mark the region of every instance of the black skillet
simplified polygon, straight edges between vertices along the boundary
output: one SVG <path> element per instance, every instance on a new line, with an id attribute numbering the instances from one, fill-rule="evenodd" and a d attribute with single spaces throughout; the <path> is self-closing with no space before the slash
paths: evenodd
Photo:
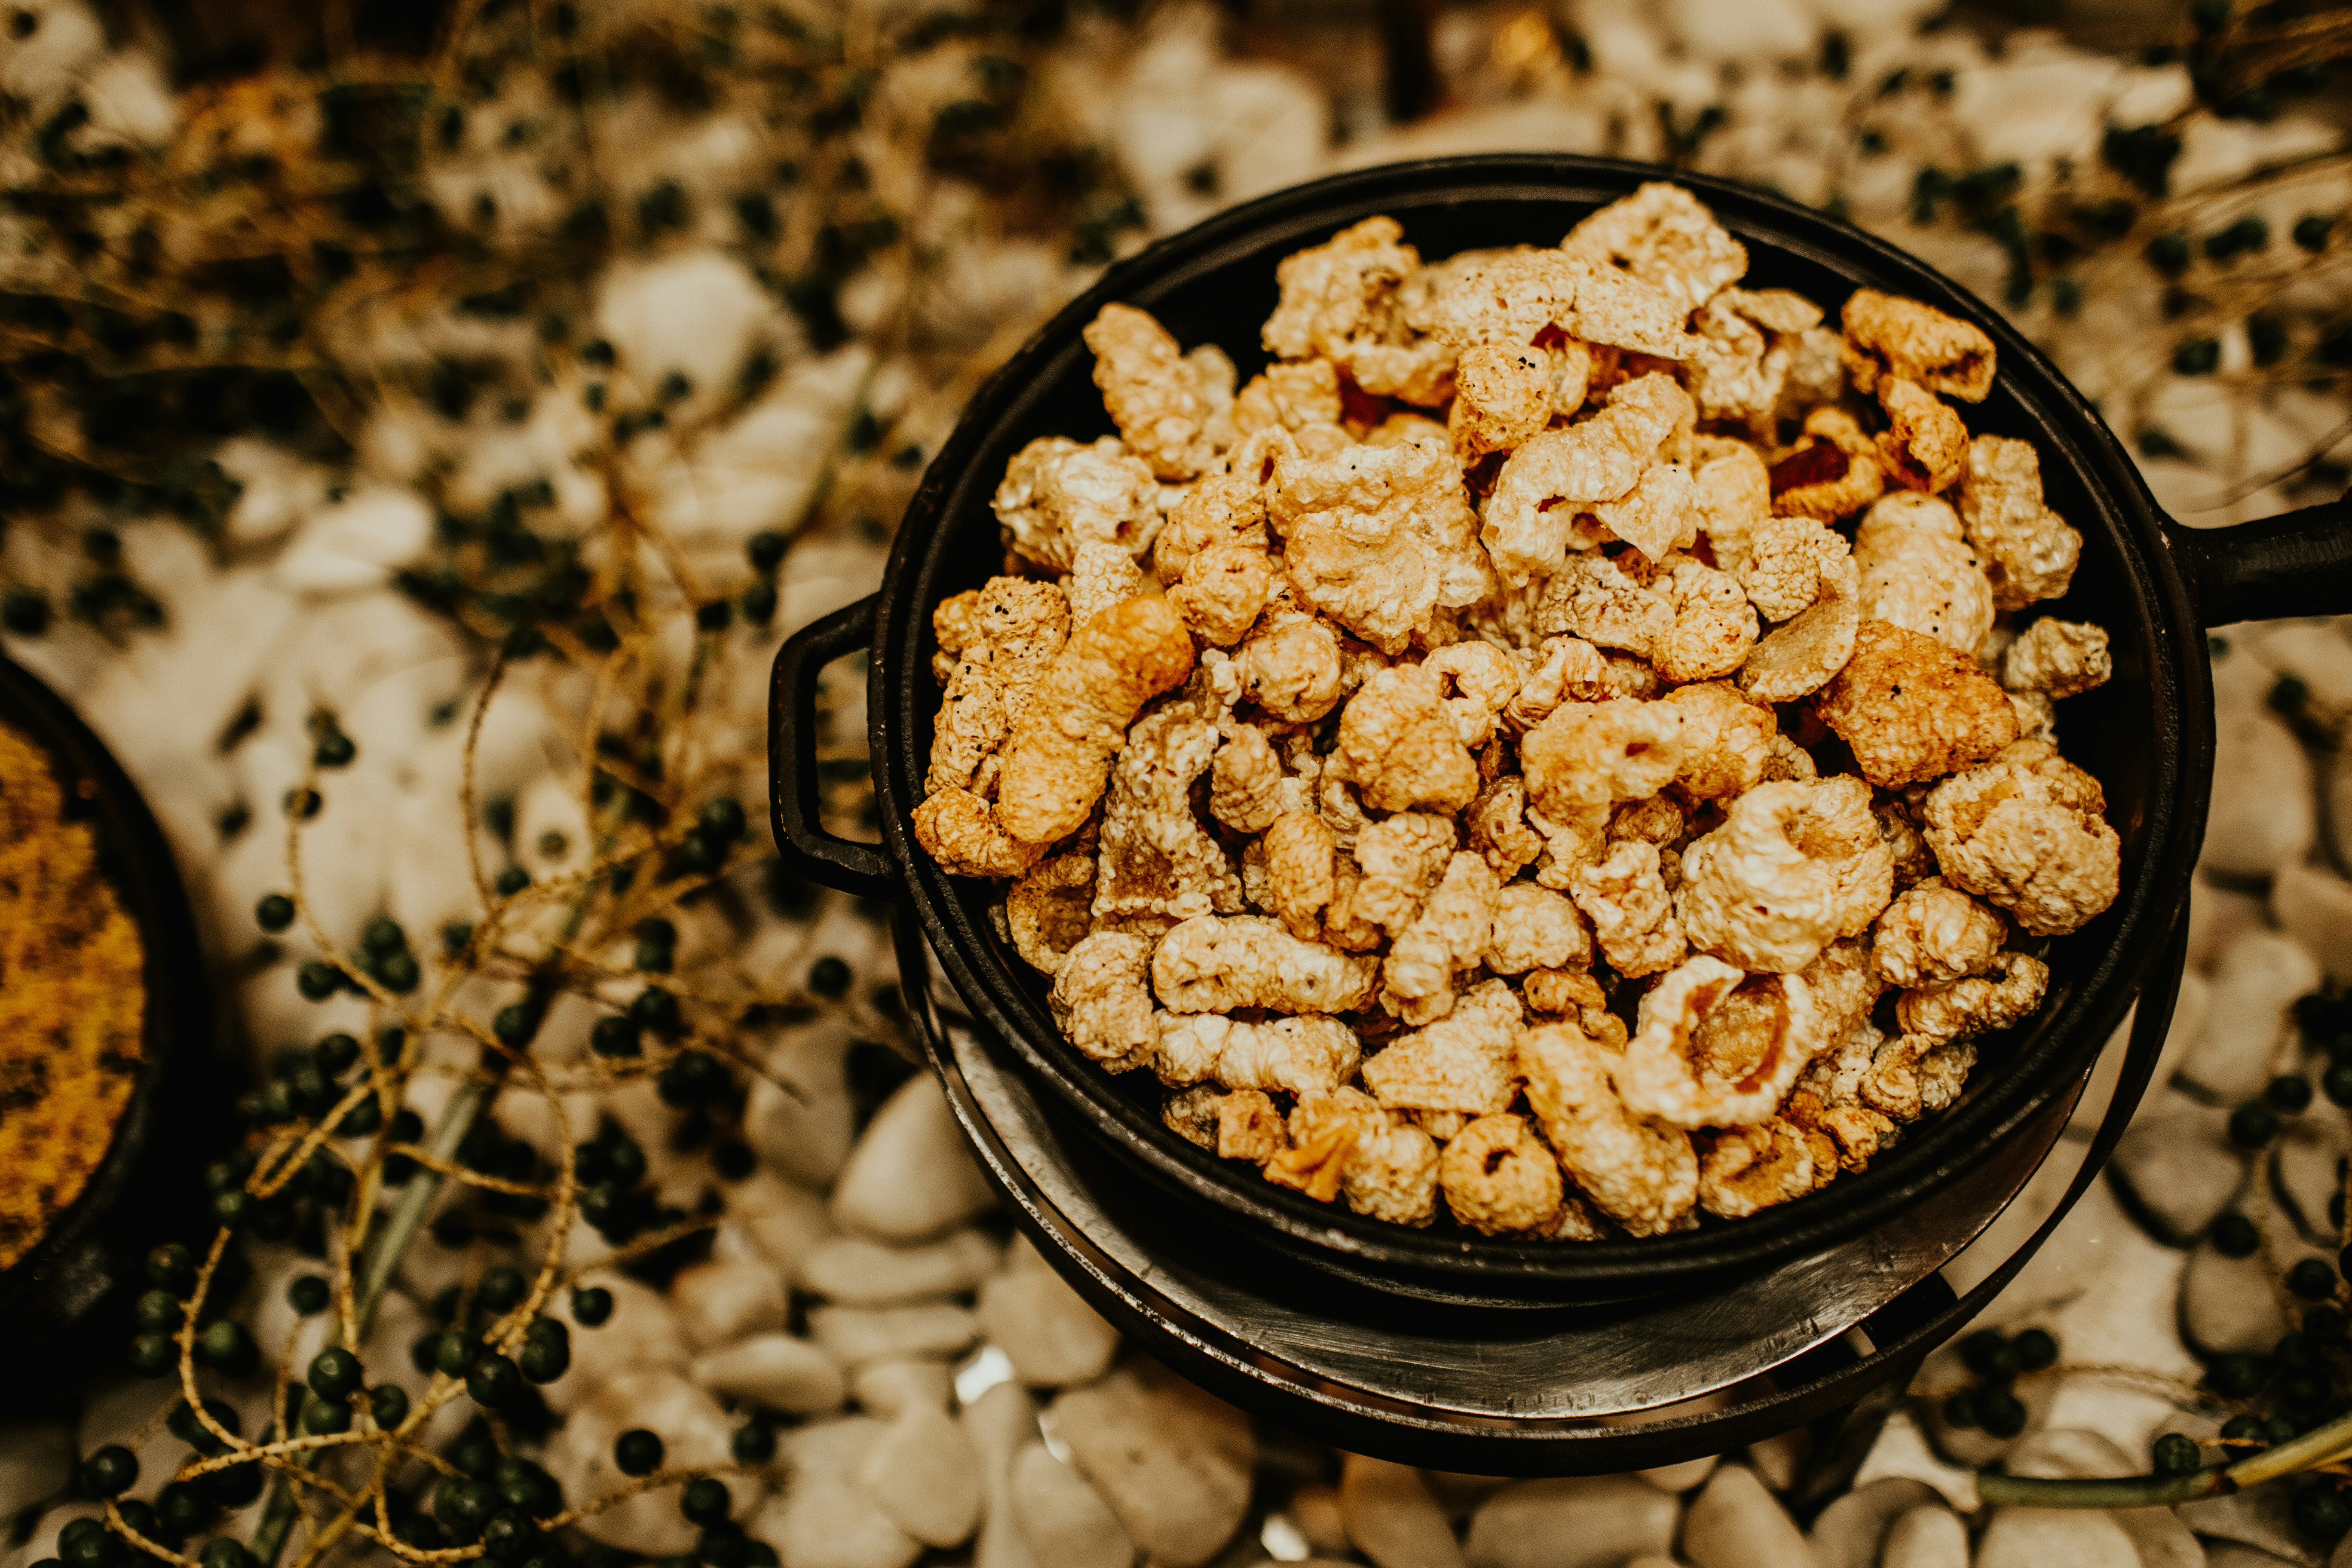
<path id="1" fill-rule="evenodd" d="M 1008 458 L 1034 437 L 1111 434 L 1080 331 L 1107 300 L 1150 310 L 1187 346 L 1217 342 L 1248 377 L 1265 363 L 1256 331 L 1276 300 L 1276 261 L 1371 214 L 1391 214 L 1429 260 L 1471 247 L 1556 243 L 1578 219 L 1663 171 L 1621 161 L 1549 155 L 1490 155 L 1400 164 L 1333 176 L 1231 210 L 1121 262 L 1041 330 L 974 397 L 906 510 L 878 594 L 800 630 L 777 656 L 772 687 L 772 825 L 787 862 L 824 884 L 903 903 L 977 1020 L 1012 1044 L 1034 1075 L 1135 1171 L 1206 1226 L 1235 1226 L 1332 1271 L 1426 1299 L 1561 1303 L 1653 1297 L 1755 1272 L 1857 1237 L 1968 1173 L 2076 1082 L 2144 985 L 2172 986 L 2161 965 L 2199 852 L 2211 778 L 2214 715 L 2203 628 L 2244 619 L 2352 612 L 2352 508 L 2339 501 L 2222 531 L 2193 532 L 2165 518 L 2095 408 L 2000 315 L 1911 256 L 1847 224 L 1776 195 L 1722 180 L 1675 174 L 1748 248 L 1748 286 L 1792 288 L 1831 310 L 1863 285 L 1922 300 L 1982 327 L 1999 345 L 1994 393 L 1965 414 L 1970 429 L 2030 439 L 2039 450 L 2048 501 L 2084 535 L 2083 560 L 2067 595 L 2036 609 L 2108 628 L 2116 675 L 2060 711 L 2066 754 L 2101 780 L 2124 850 L 2121 896 L 2103 916 L 2052 948 L 2049 995 L 2033 1022 L 1988 1042 L 1964 1097 L 1860 1174 L 1752 1217 L 1637 1241 L 1559 1246 L 1481 1238 L 1440 1224 L 1421 1232 L 1379 1223 L 1265 1183 L 1247 1163 L 1219 1161 L 1161 1127 L 1150 1074 L 1111 1079 L 1061 1039 L 1044 1005 L 1044 983 L 991 930 L 991 886 L 945 876 L 914 841 L 908 818 L 920 797 L 939 690 L 929 673 L 931 606 L 995 573 L 1003 557 L 989 499 Z M 820 826 L 814 749 L 815 680 L 827 662 L 868 648 L 869 742 L 884 841 L 857 844 Z"/>

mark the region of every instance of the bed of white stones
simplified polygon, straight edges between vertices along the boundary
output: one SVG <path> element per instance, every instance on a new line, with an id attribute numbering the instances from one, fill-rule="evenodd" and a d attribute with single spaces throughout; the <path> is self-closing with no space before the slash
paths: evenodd
<path id="1" fill-rule="evenodd" d="M 2019 1383 L 2030 1425 L 2011 1444 L 1941 1427 L 1930 1399 L 1890 1423 L 1850 1490 L 1801 1531 L 1782 1502 L 1807 1457 L 1796 1439 L 1640 1476 L 1504 1483 L 1347 1458 L 1255 1424 L 1128 1350 L 997 1218 L 932 1084 L 912 1078 L 858 1133 L 845 1091 L 751 1124 L 761 1171 L 734 1191 L 711 1258 L 660 1293 L 617 1279 L 612 1322 L 573 1334 L 574 1370 L 547 1391 L 562 1421 L 543 1458 L 573 1496 L 610 1487 L 613 1436 L 649 1426 L 678 1464 L 719 1463 L 747 1406 L 793 1415 L 773 1464 L 735 1483 L 737 1516 L 790 1567 L 1249 1568 L 1265 1562 L 1369 1563 L 1379 1568 L 1805 1568 L 2247 1567 L 2326 1560 L 2286 1523 L 2280 1488 L 2176 1510 L 2063 1514 L 1977 1509 L 1969 1465 L 2055 1476 L 2140 1473 L 2159 1431 L 2211 1432 L 2171 1394 L 2210 1352 L 2269 1349 L 2287 1324 L 2273 1281 L 2298 1256 L 2335 1256 L 2327 1204 L 2347 1144 L 2343 1119 L 2322 1100 L 2259 1159 L 2231 1148 L 2223 1123 L 2301 1052 L 2284 1009 L 2323 979 L 2352 984 L 2352 756 L 2338 744 L 2352 710 L 2352 639 L 2341 623 L 2227 628 L 2215 660 L 2222 732 L 2215 807 L 2180 1006 L 2157 1085 L 2113 1166 L 1986 1320 L 2057 1336 L 2061 1367 Z M 362 753 L 319 826 L 310 893 L 331 928 L 348 934 L 378 908 L 426 932 L 468 884 L 436 813 L 455 798 L 457 754 L 425 715 L 465 689 L 464 648 L 384 582 L 423 542 L 430 513 L 394 476 L 328 475 L 239 441 L 221 459 L 247 485 L 226 566 L 167 522 L 121 528 L 129 566 L 164 598 L 173 630 L 121 651 L 69 627 L 7 648 L 74 698 L 142 783 L 182 854 L 210 952 L 225 960 L 250 946 L 253 900 L 283 875 L 259 834 L 222 853 L 214 821 L 233 799 L 276 800 L 308 744 L 299 721 L 315 701 L 341 712 Z M 2023 34 L 1997 59 L 1958 31 L 1913 37 L 1926 7 L 1905 0 L 1592 0 L 1566 9 L 1596 68 L 1567 89 L 1492 100 L 1410 130 L 1331 143 L 1351 110 L 1299 72 L 1227 55 L 1205 10 L 1170 9 L 1119 58 L 1067 84 L 1164 233 L 1227 201 L 1333 166 L 1413 154 L 1528 148 L 1658 154 L 1659 104 L 1728 110 L 1705 165 L 1823 200 L 1836 183 L 1853 214 L 1991 295 L 2003 262 L 1990 240 L 1907 226 L 1908 162 L 1848 167 L 1836 129 L 1851 89 L 1804 68 L 1832 26 L 1852 39 L 1858 79 L 1911 58 L 1953 71 L 1950 116 L 1972 160 L 2086 158 L 2103 123 L 2158 120 L 2183 102 L 2186 79 Z M 37 1563 L 87 1503 L 56 1503 L 73 1457 L 135 1431 L 156 1408 L 157 1385 L 100 1373 L 75 1420 L 26 1421 L 0 1389 L 0 1568 Z M 2147 466 L 2168 505 L 2197 507 L 2341 418 L 2339 404 L 2301 393 L 2219 410 L 2215 384 L 2175 377 L 2157 408 L 2187 452 Z M 716 250 L 624 283 L 646 364 L 752 329 Z M 743 724 L 759 723 L 761 668 L 782 633 L 868 591 L 882 561 L 871 539 L 807 540 L 785 563 L 777 626 L 740 631 Z M 839 956 L 865 988 L 890 973 L 884 934 L 846 900 L 827 897 L 808 921 L 761 927 L 751 956 L 785 965 Z M 2095 392 L 2138 344 L 2152 305 L 2137 285 L 2091 297 L 2080 319 L 2028 322 Z M 1005 245 L 974 247 L 940 303 L 985 318 L 1030 311 L 1084 280 Z M 790 370 L 755 416 L 786 420 L 797 452 L 837 436 L 871 365 L 857 349 Z M 2263 162 L 2334 144 L 2326 126 L 2203 125 L 2175 168 L 2176 184 L 2224 183 Z M 407 1352 L 456 1255 L 420 1244 L 364 1351 L 371 1373 L 419 1386 Z M 255 1039 L 310 1037 L 341 1022 L 295 994 L 292 952 L 229 987 Z M 1466 5 L 1440 17 L 1439 66 L 1452 79 L 1487 70 L 1517 24 Z M 647 1554 L 691 1544 L 669 1495 L 600 1515 L 598 1538 Z M 792 456 L 697 475 L 729 496 L 814 484 L 814 464 Z M 293 1257 L 261 1253 L 251 1296 L 263 1344 L 284 1342 Z M 549 765 L 528 723 L 489 761 L 484 793 L 527 793 Z M 2263 1226 L 2268 1252 L 2237 1261 L 2200 1238 L 2233 1205 Z M 230 758 L 214 742 L 256 691 L 269 722 Z M 838 1069 L 850 1036 L 830 1025 L 787 1047 Z M 2216 522 L 2277 510 L 2284 497 L 2261 489 L 2197 516 Z M 181 1447 L 160 1436 L 141 1455 L 150 1490 Z M 2055 1177 L 2031 1189 L 2009 1224 L 2025 1226 L 2055 1199 Z M 1947 1352 L 1918 1380 L 1932 1394 L 1963 1381 Z M 728 557 L 741 544 L 717 522 L 707 546 Z M 37 582 L 45 563 L 12 553 L 16 574 Z M 2300 692 L 2300 733 L 2273 701 Z"/>

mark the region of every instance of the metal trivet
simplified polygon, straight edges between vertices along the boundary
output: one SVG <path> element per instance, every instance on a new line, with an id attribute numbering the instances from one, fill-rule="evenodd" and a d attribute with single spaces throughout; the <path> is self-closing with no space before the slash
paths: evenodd
<path id="1" fill-rule="evenodd" d="M 2084 1084 L 2054 1100 L 2033 1123 L 1990 1149 L 1985 1165 L 1894 1223 L 1847 1245 L 1723 1288 L 1607 1306 L 1464 1306 L 1412 1300 L 1359 1284 L 1172 1207 L 1090 1137 L 1058 1100 L 1033 1093 L 1013 1050 L 972 1026 L 909 921 L 899 921 L 898 945 L 906 991 L 933 1066 L 979 1158 L 1048 1261 L 1101 1312 L 1163 1361 L 1234 1404 L 1344 1448 L 1434 1468 L 1492 1474 L 1603 1473 L 1675 1463 L 1816 1423 L 1816 1489 L 1838 1486 L 1837 1456 L 1855 1465 L 1923 1356 L 1973 1317 L 2027 1260 L 2100 1169 L 2139 1099 L 2168 1022 L 2179 970 L 2143 1003 L 2099 1132 L 2086 1142 L 2061 1138 Z M 2032 1234 L 1986 1237 L 1992 1260 L 1968 1252 L 2048 1158 L 2073 1163 L 2064 1197 Z"/>

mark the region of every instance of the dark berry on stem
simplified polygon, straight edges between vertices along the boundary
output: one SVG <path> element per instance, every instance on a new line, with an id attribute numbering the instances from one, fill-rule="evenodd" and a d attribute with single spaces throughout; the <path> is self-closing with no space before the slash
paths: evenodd
<path id="1" fill-rule="evenodd" d="M 136 1336 L 132 1342 L 129 1358 L 131 1370 L 137 1375 L 148 1378 L 163 1377 L 172 1372 L 177 1365 L 177 1345 L 170 1335 L 160 1332 L 145 1332 Z"/>
<path id="2" fill-rule="evenodd" d="M 847 963 L 837 956 L 827 955 L 817 959 L 811 968 L 807 981 L 809 990 L 816 994 L 835 1000 L 845 994 L 853 977 Z"/>
<path id="3" fill-rule="evenodd" d="M 478 1300 L 493 1312 L 503 1313 L 520 1303 L 528 1293 L 529 1284 L 520 1269 L 512 1265 L 501 1264 L 488 1269 L 481 1278 L 477 1293 Z"/>
<path id="4" fill-rule="evenodd" d="M 2213 1223 L 2210 1237 L 2216 1250 L 2227 1258 L 2241 1258 L 2252 1256 L 2260 1247 L 2260 1233 L 2250 1218 L 2240 1213 L 2232 1212 L 2219 1216 Z"/>
<path id="5" fill-rule="evenodd" d="M 111 1444 L 101 1447 L 82 1462 L 80 1476 L 84 1486 L 94 1497 L 117 1497 L 137 1483 L 140 1468 L 137 1459 L 129 1448 L 120 1444 Z"/>
<path id="6" fill-rule="evenodd" d="M 406 1419 L 410 1407 L 410 1401 L 405 1390 L 397 1384 L 386 1383 L 373 1389 L 369 1394 L 373 1420 L 380 1429 L 389 1431 L 398 1428 Z"/>
<path id="7" fill-rule="evenodd" d="M 2313 1301 L 2325 1300 L 2333 1296 L 2339 1276 L 2335 1268 L 2316 1258 L 2305 1258 L 2296 1263 L 2288 1272 L 2286 1282 L 2288 1289 L 2295 1295 Z"/>
<path id="8" fill-rule="evenodd" d="M 264 931 L 274 934 L 284 931 L 291 925 L 297 911 L 292 900 L 282 894 L 271 893 L 258 900 L 256 908 L 256 921 Z"/>
<path id="9" fill-rule="evenodd" d="M 490 1354 L 481 1358 L 467 1374 L 466 1383 L 468 1395 L 486 1409 L 499 1409 L 510 1403 L 520 1390 L 522 1381 L 519 1370 L 511 1360 L 503 1355 Z"/>
<path id="10" fill-rule="evenodd" d="M 220 1537 L 207 1542 L 199 1557 L 201 1568 L 256 1568 L 255 1560 L 248 1550 L 242 1542 L 228 1537 Z"/>
<path id="11" fill-rule="evenodd" d="M 2005 1336 L 1996 1330 L 1980 1330 L 1969 1334 L 1961 1342 L 1958 1352 L 1970 1372 L 1981 1378 L 1997 1378 L 2013 1375 L 2018 1364 L 2015 1353 Z"/>
<path id="12" fill-rule="evenodd" d="M 2321 1480 L 2298 1489 L 2290 1504 L 2290 1516 L 2298 1531 L 2318 1542 L 2332 1543 L 2352 1530 L 2352 1505 L 2335 1483 Z"/>
<path id="13" fill-rule="evenodd" d="M 2208 1372 L 2206 1382 L 2216 1393 L 2228 1399 L 2249 1399 L 2260 1391 L 2265 1380 L 2266 1369 L 2259 1358 L 2245 1352 L 2232 1352 L 2215 1358 Z"/>
<path id="14" fill-rule="evenodd" d="M 2251 1102 L 2240 1106 L 2231 1113 L 2228 1123 L 2228 1134 L 2231 1142 L 2242 1149 L 2253 1150 L 2266 1145 L 2278 1132 L 2278 1118 L 2269 1106 L 2259 1102 Z"/>
<path id="15" fill-rule="evenodd" d="M 572 1297 L 572 1318 L 583 1327 L 593 1328 L 600 1327 L 611 1318 L 614 1305 L 612 1293 L 606 1288 L 592 1286 L 574 1289 Z"/>
<path id="16" fill-rule="evenodd" d="M 662 1439 L 651 1431 L 639 1428 L 623 1433 L 614 1442 L 614 1464 L 625 1476 L 639 1477 L 653 1474 L 660 1468 L 665 1451 Z"/>
<path id="17" fill-rule="evenodd" d="M 733 1435 L 730 1445 L 733 1457 L 740 1464 L 764 1464 L 773 1458 L 777 1447 L 775 1430 L 764 1421 L 755 1420 L 738 1429 Z"/>
<path id="18" fill-rule="evenodd" d="M 626 1016 L 612 1016 L 599 1019 L 592 1030 L 590 1043 L 593 1052 L 609 1058 L 632 1058 L 641 1054 L 641 1032 L 638 1025 Z"/>
<path id="19" fill-rule="evenodd" d="M 2223 1424 L 2220 1435 L 2222 1438 L 2236 1441 L 2266 1442 L 2265 1424 L 2261 1417 L 2249 1415 L 2242 1415 L 2231 1418 Z"/>
<path id="20" fill-rule="evenodd" d="M 2192 1473 L 2202 1467 L 2202 1453 L 2195 1440 L 2179 1433 L 2170 1433 L 2158 1437 L 2153 1447 L 2154 1473 L 2163 1476 L 2174 1476 Z"/>
<path id="21" fill-rule="evenodd" d="M 2053 1336 L 2042 1329 L 2028 1329 L 2017 1334 L 2011 1342 L 2011 1347 L 2018 1367 L 2023 1371 L 2039 1371 L 2054 1364 L 2060 1349 Z"/>
<path id="22" fill-rule="evenodd" d="M 2284 1114 L 2298 1114 L 2308 1108 L 2313 1100 L 2313 1088 L 2308 1078 L 2301 1074 L 2288 1074 L 2273 1079 L 2265 1091 L 2265 1099 L 2271 1107 Z"/>
<path id="23" fill-rule="evenodd" d="M 1980 1424 L 1989 1436 L 2002 1439 L 2012 1438 L 2023 1432 L 2027 1419 L 2026 1406 L 2008 1389 L 1996 1388 L 1985 1391 L 1978 1396 L 1978 1412 Z"/>
<path id="24" fill-rule="evenodd" d="M 727 1519 L 731 1508 L 731 1498 L 725 1485 L 714 1478 L 701 1477 L 688 1483 L 680 1497 L 680 1512 L 688 1522 L 706 1527 L 713 1526 Z"/>

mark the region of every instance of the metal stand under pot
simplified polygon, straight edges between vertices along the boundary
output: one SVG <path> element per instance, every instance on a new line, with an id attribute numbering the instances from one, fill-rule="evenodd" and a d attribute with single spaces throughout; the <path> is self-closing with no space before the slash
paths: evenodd
<path id="1" fill-rule="evenodd" d="M 1892 1225 L 1833 1249 L 1712 1289 L 1601 1306 L 1469 1305 L 1405 1296 L 1197 1222 L 1078 1127 L 1067 1106 L 1031 1084 L 1013 1050 L 975 1024 L 940 974 L 912 921 L 896 922 L 903 990 L 922 1046 L 978 1158 L 1041 1253 L 1095 1308 L 1154 1355 L 1225 1399 L 1275 1423 L 1350 1450 L 1435 1468 L 1482 1474 L 1597 1474 L 1654 1467 L 1727 1451 L 1809 1423 L 1815 1453 L 1797 1501 L 1815 1501 L 1844 1485 L 1925 1356 L 1976 1317 L 2034 1254 L 2102 1168 L 2144 1091 L 2169 1021 L 2185 946 L 2185 921 L 2141 1001 L 2126 1052 L 2110 1082 L 2094 1070 L 1964 1178 Z M 2062 1195 L 2032 1223 L 1997 1224 L 2037 1173 Z M 2061 1137 L 2079 1110 L 2099 1119 L 2088 1141 Z"/>

